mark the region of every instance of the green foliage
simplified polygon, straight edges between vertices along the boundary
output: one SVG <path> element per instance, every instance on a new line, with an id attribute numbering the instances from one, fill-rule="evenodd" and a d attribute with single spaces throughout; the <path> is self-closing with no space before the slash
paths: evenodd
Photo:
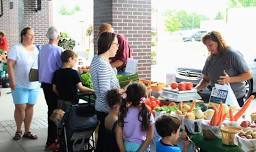
<path id="1" fill-rule="evenodd" d="M 87 72 L 88 73 L 84 73 L 80 75 L 81 79 L 83 85 L 89 88 L 93 88 L 93 84 L 91 76 L 91 74 Z"/>
<path id="2" fill-rule="evenodd" d="M 63 6 L 62 5 L 59 11 L 59 14 L 65 16 L 70 16 L 75 14 L 75 13 L 80 11 L 81 10 L 79 5 L 77 5 L 72 9 L 68 9 L 67 7 Z"/>
<path id="3" fill-rule="evenodd" d="M 92 26 L 89 26 L 86 30 L 86 34 L 87 36 L 91 36 L 93 30 Z"/>
<path id="4" fill-rule="evenodd" d="M 151 57 L 152 65 L 155 65 L 157 62 L 157 58 L 156 60 L 157 54 L 158 53 L 154 50 L 152 51 L 151 52 Z"/>
<path id="5" fill-rule="evenodd" d="M 60 35 L 60 39 L 58 43 L 58 45 L 64 49 L 65 50 L 73 50 L 73 49 L 75 46 L 75 40 L 71 39 L 67 33 L 61 32 Z"/>
<path id="6" fill-rule="evenodd" d="M 223 20 L 225 17 L 225 12 L 218 12 L 215 18 L 217 20 Z"/>
<path id="7" fill-rule="evenodd" d="M 132 82 L 138 81 L 139 79 L 139 78 L 138 74 L 131 74 L 127 75 L 117 74 L 117 78 L 119 82 L 121 88 L 123 88 L 127 85 Z"/>
<path id="8" fill-rule="evenodd" d="M 243 7 L 249 7 L 256 6 L 256 0 L 229 0 L 229 6 L 230 8 Z"/>
<path id="9" fill-rule="evenodd" d="M 166 15 L 165 26 L 166 31 L 173 32 L 179 30 L 181 26 L 181 24 L 178 19 L 175 13 L 176 12 L 171 11 L 167 11 L 165 15 Z"/>
<path id="10" fill-rule="evenodd" d="M 166 12 L 166 17 L 165 26 L 167 31 L 172 32 L 182 29 L 188 29 L 199 28 L 200 26 L 200 22 L 207 19 L 207 17 L 193 12 L 194 13 L 189 13 L 183 10 L 178 12 L 172 11 L 171 12 L 170 10 Z"/>

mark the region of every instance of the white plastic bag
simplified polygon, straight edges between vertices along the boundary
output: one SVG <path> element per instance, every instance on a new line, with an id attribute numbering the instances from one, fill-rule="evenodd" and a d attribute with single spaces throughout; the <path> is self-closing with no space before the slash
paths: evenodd
<path id="1" fill-rule="evenodd" d="M 138 60 L 137 59 L 129 58 L 128 57 L 126 66 L 125 71 L 127 73 L 133 74 L 137 73 L 137 68 Z"/>
<path id="2" fill-rule="evenodd" d="M 211 95 L 209 100 L 211 101 L 209 102 L 223 102 L 227 104 L 228 105 L 236 107 L 239 107 L 239 105 L 235 95 L 230 85 L 231 84 L 225 84 L 223 85 L 217 84 L 216 83 L 212 90 Z"/>

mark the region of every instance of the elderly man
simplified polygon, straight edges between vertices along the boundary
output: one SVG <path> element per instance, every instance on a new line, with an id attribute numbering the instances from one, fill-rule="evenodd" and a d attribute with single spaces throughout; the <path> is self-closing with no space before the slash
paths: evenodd
<path id="1" fill-rule="evenodd" d="M 49 40 L 48 44 L 43 45 L 39 53 L 39 81 L 41 82 L 41 86 L 43 90 L 48 108 L 48 135 L 45 149 L 50 150 L 56 150 L 57 148 L 56 140 L 57 138 L 57 131 L 56 126 L 49 118 L 52 114 L 53 110 L 57 108 L 57 97 L 52 88 L 52 81 L 53 73 L 62 66 L 61 57 L 60 57 L 63 50 L 62 48 L 58 46 L 59 37 L 59 33 L 57 29 L 54 27 L 50 27 L 48 30 L 46 35 Z"/>

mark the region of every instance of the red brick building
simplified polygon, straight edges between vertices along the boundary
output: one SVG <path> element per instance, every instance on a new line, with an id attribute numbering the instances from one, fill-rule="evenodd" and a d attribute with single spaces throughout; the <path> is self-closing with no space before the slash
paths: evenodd
<path id="1" fill-rule="evenodd" d="M 112 24 L 116 32 L 124 34 L 128 39 L 133 49 L 133 57 L 139 60 L 138 70 L 141 78 L 150 79 L 151 73 L 151 4 L 151 0 L 121 0 L 123 1 L 115 0 L 94 0 L 94 32 L 96 35 L 98 27 L 102 22 L 108 22 Z M 19 42 L 19 33 L 24 27 L 29 26 L 33 28 L 35 32 L 35 44 L 43 44 L 47 42 L 45 34 L 49 26 L 52 25 L 52 0 L 0 0 L 3 4 L 1 8 L 3 13 L 0 16 L 0 31 L 2 31 L 6 34 L 9 41 L 9 47 Z"/>

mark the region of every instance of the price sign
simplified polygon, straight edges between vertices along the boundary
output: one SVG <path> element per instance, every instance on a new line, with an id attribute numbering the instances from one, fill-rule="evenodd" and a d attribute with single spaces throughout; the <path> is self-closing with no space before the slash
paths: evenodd
<path id="1" fill-rule="evenodd" d="M 220 103 L 218 102 L 224 102 L 224 104 L 227 98 L 228 92 L 228 90 L 218 89 L 215 87 L 213 87 L 212 90 L 211 95 L 209 100 L 211 101 L 209 102 L 216 102 Z"/>

